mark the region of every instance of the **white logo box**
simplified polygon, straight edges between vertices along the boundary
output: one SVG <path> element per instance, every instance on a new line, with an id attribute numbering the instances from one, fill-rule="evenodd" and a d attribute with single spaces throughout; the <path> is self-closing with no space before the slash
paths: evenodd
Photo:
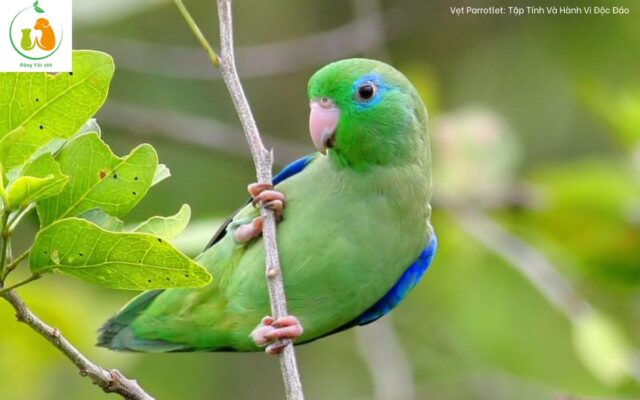
<path id="1" fill-rule="evenodd" d="M 0 72 L 72 72 L 72 0 L 7 0 L 1 0 L 0 5 Z"/>

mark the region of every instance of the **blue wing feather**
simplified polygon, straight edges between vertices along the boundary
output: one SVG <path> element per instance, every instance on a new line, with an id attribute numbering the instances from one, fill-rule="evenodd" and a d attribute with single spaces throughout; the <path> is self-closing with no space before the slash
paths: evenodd
<path id="1" fill-rule="evenodd" d="M 317 153 L 314 153 L 303 157 L 289 164 L 282 169 L 273 179 L 273 186 L 300 172 L 316 157 Z"/>
<path id="2" fill-rule="evenodd" d="M 428 245 L 420 254 L 417 260 L 409 266 L 390 290 L 378 301 L 363 313 L 346 324 L 322 336 L 308 341 L 313 341 L 323 337 L 331 335 L 358 325 L 366 325 L 378 319 L 388 313 L 402 301 L 420 280 L 432 262 L 437 249 L 437 238 L 434 233 Z"/>
<path id="3" fill-rule="evenodd" d="M 357 318 L 355 323 L 359 325 L 365 325 L 374 321 L 385 315 L 399 304 L 415 286 L 420 280 L 432 262 L 437 248 L 437 238 L 434 234 L 429 244 L 421 253 L 417 260 L 407 269 L 393 287 L 376 303 Z"/>

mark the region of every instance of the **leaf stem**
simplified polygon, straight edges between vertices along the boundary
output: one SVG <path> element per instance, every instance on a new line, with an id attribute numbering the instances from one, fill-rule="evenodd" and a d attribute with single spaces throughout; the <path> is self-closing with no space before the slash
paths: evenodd
<path id="1" fill-rule="evenodd" d="M 2 296 L 6 293 L 21 286 L 25 285 L 42 277 L 39 275 L 35 274 L 37 275 L 33 275 L 26 279 L 13 285 L 12 285 L 0 290 L 0 296 Z"/>
<path id="2" fill-rule="evenodd" d="M 2 242 L 0 249 L 0 276 L 4 276 L 5 269 L 6 265 L 7 253 L 9 247 L 10 241 L 10 232 L 8 228 L 9 211 L 5 209 L 2 214 L 1 218 L 0 235 L 0 239 Z M 4 282 L 0 279 L 0 286 Z"/>
<path id="3" fill-rule="evenodd" d="M 11 234 L 16 227 L 25 216 L 35 207 L 35 203 L 30 203 L 27 207 L 19 211 L 8 223 L 8 233 Z"/>
<path id="4" fill-rule="evenodd" d="M 9 263 L 8 264 L 5 269 L 1 280 L 4 281 L 7 277 L 19 264 L 24 259 L 29 256 L 31 249 L 31 247 L 14 259 Z"/>
<path id="5" fill-rule="evenodd" d="M 207 53 L 212 63 L 216 67 L 220 67 L 220 60 L 218 56 L 214 51 L 209 43 L 201 31 L 199 27 L 188 11 L 184 4 L 182 0 L 174 0 L 177 7 L 179 11 L 189 26 L 199 42 L 204 49 Z"/>

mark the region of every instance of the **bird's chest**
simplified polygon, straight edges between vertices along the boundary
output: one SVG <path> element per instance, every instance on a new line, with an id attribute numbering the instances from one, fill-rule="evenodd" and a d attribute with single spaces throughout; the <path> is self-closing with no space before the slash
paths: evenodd
<path id="1" fill-rule="evenodd" d="M 305 249 L 305 253 L 290 251 L 291 256 L 289 262 L 301 268 L 308 268 L 331 273 L 340 279 L 362 279 L 371 274 L 377 274 L 382 280 L 393 281 L 409 266 L 426 244 L 428 233 L 428 208 L 427 189 L 418 174 L 342 174 L 332 171 L 323 171 L 311 184 L 307 184 L 290 191 L 283 187 L 287 200 L 283 221 L 278 229 L 282 248 Z"/>

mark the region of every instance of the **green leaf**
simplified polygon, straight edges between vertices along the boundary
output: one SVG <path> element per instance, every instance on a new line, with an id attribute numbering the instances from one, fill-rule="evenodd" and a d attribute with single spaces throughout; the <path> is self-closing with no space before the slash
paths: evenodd
<path id="1" fill-rule="evenodd" d="M 108 232 L 85 220 L 77 218 L 69 218 L 56 222 L 38 233 L 30 254 L 29 262 L 32 273 L 39 274 L 56 271 L 82 279 L 109 288 L 142 290 L 175 287 L 191 287 L 202 286 L 210 282 L 211 276 L 205 269 L 181 253 L 166 241 L 148 234 L 140 233 L 122 233 Z"/>
<path id="2" fill-rule="evenodd" d="M 24 175 L 23 173 L 24 167 L 32 161 L 38 158 L 44 154 L 53 154 L 58 150 L 66 143 L 66 139 L 53 139 L 38 149 L 35 153 L 30 156 L 29 161 L 22 165 L 16 167 L 7 172 L 6 178 L 7 176 L 8 185 L 16 181 L 19 177 Z"/>
<path id="3" fill-rule="evenodd" d="M 7 204 L 9 210 L 15 210 L 26 206 L 30 203 L 56 195 L 62 191 L 68 180 L 68 177 L 61 173 L 60 165 L 53 158 L 50 154 L 44 154 L 25 166 L 20 177 L 15 180 L 8 189 L 7 194 Z"/>
<path id="4" fill-rule="evenodd" d="M 34 8 L 37 13 L 44 13 L 44 10 L 42 8 L 35 6 Z"/>
<path id="5" fill-rule="evenodd" d="M 153 186 L 170 177 L 171 175 L 169 168 L 164 164 L 158 164 L 153 178 L 152 185 Z"/>
<path id="6" fill-rule="evenodd" d="M 123 231 L 123 227 L 124 225 L 123 221 L 116 217 L 110 215 L 100 208 L 93 208 L 95 209 L 88 210 L 78 215 L 79 218 L 82 218 L 94 223 L 95 224 L 106 230 L 114 232 L 119 232 Z"/>
<path id="7" fill-rule="evenodd" d="M 96 118 L 91 118 L 82 125 L 76 134 L 76 135 L 80 135 L 89 133 L 93 133 L 97 134 L 97 136 L 101 137 L 101 128 L 97 122 Z"/>
<path id="8" fill-rule="evenodd" d="M 62 73 L 55 75 L 44 73 L 0 73 L 0 162 L 7 171 L 22 164 L 43 145 L 56 138 L 66 139 L 74 135 L 101 106 L 105 101 L 114 69 L 113 60 L 108 54 L 92 51 L 73 51 L 73 73 Z"/>
<path id="9" fill-rule="evenodd" d="M 120 218 L 131 210 L 146 194 L 151 184 L 157 165 L 157 156 L 155 150 L 149 145 L 142 145 L 132 150 L 130 154 L 121 158 L 114 155 L 109 147 L 94 132 L 73 138 L 59 153 L 58 160 L 63 173 L 69 176 L 69 183 L 59 195 L 36 203 L 42 227 L 49 225 L 57 219 L 75 216 L 95 208 L 102 208 L 106 213 Z"/>
<path id="10" fill-rule="evenodd" d="M 41 193 L 46 192 L 46 188 L 54 184 L 56 178 L 52 175 L 47 176 L 42 178 L 29 176 L 23 176 L 17 179 L 15 183 L 9 188 L 7 195 L 8 199 L 7 208 L 10 210 L 15 210 L 27 205 L 29 203 Z"/>
<path id="11" fill-rule="evenodd" d="M 168 217 L 161 217 L 157 216 L 150 218 L 133 230 L 136 232 L 140 232 L 153 234 L 164 239 L 169 240 L 173 239 L 180 235 L 186 228 L 189 222 L 191 214 L 190 208 L 187 204 L 183 204 L 179 211 L 175 215 Z"/>
<path id="12" fill-rule="evenodd" d="M 60 151 L 65 144 L 76 137 L 84 134 L 93 133 L 100 137 L 101 135 L 101 129 L 97 122 L 94 118 L 90 118 L 71 138 L 66 139 L 56 138 L 51 139 L 50 141 L 40 147 L 35 153 L 30 156 L 30 160 L 33 160 L 46 153 L 55 154 Z M 9 181 L 13 181 L 22 175 L 22 169 L 23 165 L 14 168 L 6 174 Z"/>

